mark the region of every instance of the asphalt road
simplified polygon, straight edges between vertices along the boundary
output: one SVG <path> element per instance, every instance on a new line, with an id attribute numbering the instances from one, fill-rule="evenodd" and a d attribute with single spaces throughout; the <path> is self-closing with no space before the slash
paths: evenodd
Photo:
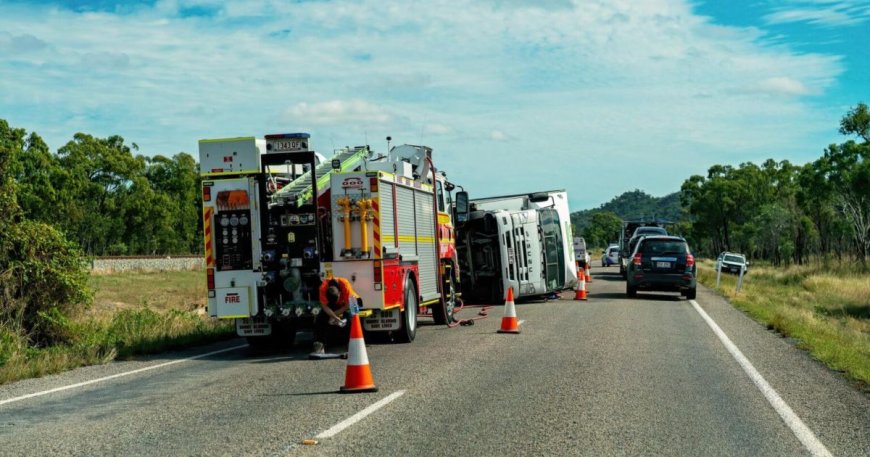
<path id="1" fill-rule="evenodd" d="M 245 344 L 241 339 L 152 358 L 81 369 L 60 375 L 0 386 L 0 455 L 277 455 L 560 455 L 789 456 L 812 455 L 689 301 L 672 294 L 642 294 L 629 301 L 615 269 L 594 268 L 589 301 L 573 301 L 567 292 L 562 300 L 517 305 L 522 331 L 521 335 L 497 334 L 502 308 L 493 308 L 488 319 L 453 329 L 421 323 L 416 342 L 408 345 L 377 344 L 367 348 L 378 393 L 343 395 L 335 393 L 344 380 L 344 360 L 306 361 L 307 346 L 261 354 L 243 347 L 192 360 L 186 358 Z M 696 301 L 739 349 L 818 441 L 834 456 L 870 456 L 870 396 L 753 321 L 710 292 L 701 289 Z M 28 395 L 155 366 L 151 369 L 33 397 L 10 401 Z M 341 424 L 380 400 L 380 407 L 358 421 Z M 301 445 L 303 440 L 318 437 L 316 445 Z M 462 317 L 474 316 L 478 309 L 465 309 Z"/>

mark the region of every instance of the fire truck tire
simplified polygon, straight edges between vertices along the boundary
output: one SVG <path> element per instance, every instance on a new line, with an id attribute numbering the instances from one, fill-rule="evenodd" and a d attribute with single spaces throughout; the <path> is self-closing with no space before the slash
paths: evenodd
<path id="1" fill-rule="evenodd" d="M 406 279 L 404 299 L 405 310 L 402 313 L 402 324 L 396 335 L 396 341 L 400 343 L 410 343 L 415 339 L 417 327 L 418 295 L 415 285 L 410 279 Z"/>
<path id="2" fill-rule="evenodd" d="M 435 323 L 439 325 L 445 325 L 453 323 L 455 321 L 454 312 L 456 305 L 456 298 L 455 281 L 452 274 L 448 274 L 444 286 L 446 292 L 444 302 L 440 302 L 432 306 L 432 314 Z"/>

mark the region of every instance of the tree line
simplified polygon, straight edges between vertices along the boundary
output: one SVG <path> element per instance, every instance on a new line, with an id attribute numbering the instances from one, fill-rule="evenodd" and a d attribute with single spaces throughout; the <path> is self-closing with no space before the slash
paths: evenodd
<path id="1" fill-rule="evenodd" d="M 179 153 L 171 157 L 160 155 L 149 157 L 137 154 L 137 144 L 127 145 L 121 136 L 99 138 L 79 132 L 54 154 L 37 133 L 11 127 L 5 120 L 0 120 L 0 137 L 11 138 L 7 175 L 15 182 L 16 200 L 24 218 L 54 226 L 89 255 L 159 255 L 201 252 L 201 208 L 198 164 L 190 154 Z"/>
<path id="2" fill-rule="evenodd" d="M 803 165 L 769 159 L 760 164 L 748 162 L 737 165 L 715 165 L 709 168 L 706 176 L 696 175 L 685 180 L 679 193 L 656 199 L 636 191 L 627 193 L 594 210 L 572 214 L 572 221 L 583 224 L 577 228 L 591 246 L 601 247 L 618 240 L 621 221 L 638 217 L 637 202 L 643 203 L 647 209 L 645 213 L 669 213 L 672 230 L 688 239 L 697 254 L 713 256 L 723 251 L 735 251 L 776 264 L 805 263 L 813 259 L 835 258 L 839 260 L 856 260 L 865 265 L 870 251 L 870 111 L 865 103 L 859 103 L 840 119 L 839 133 L 853 138 L 842 143 L 829 145 L 818 159 Z M 668 209 L 675 195 L 680 201 L 680 213 L 676 218 Z"/>
<path id="3" fill-rule="evenodd" d="M 775 264 L 792 263 L 803 264 L 811 259 L 832 257 L 842 260 L 857 260 L 865 265 L 870 248 L 870 113 L 866 104 L 860 103 L 842 117 L 839 130 L 840 134 L 856 137 L 843 143 L 829 145 L 819 159 L 803 165 L 769 159 L 761 164 L 743 163 L 738 166 L 714 165 L 705 176 L 695 175 L 686 180 L 681 187 L 681 200 L 689 222 L 689 235 L 695 247 L 708 255 L 728 250 L 746 253 L 754 258 L 768 260 Z"/>

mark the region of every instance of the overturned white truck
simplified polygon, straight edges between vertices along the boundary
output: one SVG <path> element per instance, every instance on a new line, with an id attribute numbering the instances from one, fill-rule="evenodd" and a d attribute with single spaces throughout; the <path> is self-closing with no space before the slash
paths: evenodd
<path id="1" fill-rule="evenodd" d="M 471 200 L 472 211 L 467 220 L 457 228 L 457 247 L 464 300 L 469 303 L 504 303 L 507 287 L 513 288 L 517 299 L 542 297 L 563 289 L 573 287 L 576 281 L 577 271 L 573 248 L 567 192 L 563 190 L 492 197 Z"/>

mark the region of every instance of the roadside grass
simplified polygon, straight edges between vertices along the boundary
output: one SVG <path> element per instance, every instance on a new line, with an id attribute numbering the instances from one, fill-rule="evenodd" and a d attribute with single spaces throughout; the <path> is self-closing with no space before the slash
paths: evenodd
<path id="1" fill-rule="evenodd" d="M 203 271 L 142 273 L 136 272 L 91 276 L 91 284 L 95 291 L 94 305 L 77 316 L 58 319 L 57 326 L 64 335 L 65 344 L 38 348 L 28 346 L 26 337 L 19 330 L 0 325 L 0 384 L 60 372 L 81 366 L 105 363 L 142 354 L 156 353 L 193 344 L 209 342 L 234 335 L 232 324 L 204 317 L 205 289 Z"/>
<path id="2" fill-rule="evenodd" d="M 719 291 L 734 305 L 771 329 L 796 340 L 798 347 L 808 350 L 811 355 L 833 369 L 845 372 L 851 378 L 860 382 L 865 389 L 870 385 L 870 274 L 862 273 L 848 266 L 831 267 L 822 265 L 778 267 L 753 265 L 744 280 L 741 292 L 736 292 L 737 275 L 722 273 Z M 699 280 L 708 287 L 715 289 L 716 275 L 713 261 L 708 260 L 700 263 Z"/>

